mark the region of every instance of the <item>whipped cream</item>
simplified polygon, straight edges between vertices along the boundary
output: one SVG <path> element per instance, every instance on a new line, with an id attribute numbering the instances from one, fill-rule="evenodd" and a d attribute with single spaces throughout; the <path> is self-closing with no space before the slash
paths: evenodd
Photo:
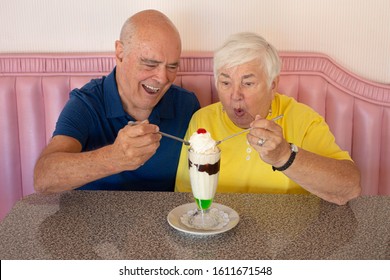
<path id="1" fill-rule="evenodd" d="M 193 133 L 189 140 L 190 144 L 190 149 L 191 149 L 196 153 L 206 154 L 210 154 L 218 152 L 219 150 L 216 145 L 216 140 L 212 139 L 211 134 L 204 129 L 200 128 L 200 129 Z"/>

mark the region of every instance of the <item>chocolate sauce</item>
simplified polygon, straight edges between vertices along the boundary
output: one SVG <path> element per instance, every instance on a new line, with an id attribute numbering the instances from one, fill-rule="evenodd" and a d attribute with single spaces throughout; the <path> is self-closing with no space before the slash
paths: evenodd
<path id="1" fill-rule="evenodd" d="M 215 174 L 219 172 L 220 168 L 220 160 L 213 164 L 207 164 L 203 165 L 199 164 L 194 164 L 189 160 L 188 159 L 189 167 L 190 168 L 191 168 L 193 164 L 196 167 L 199 172 L 207 172 L 210 176 Z"/>

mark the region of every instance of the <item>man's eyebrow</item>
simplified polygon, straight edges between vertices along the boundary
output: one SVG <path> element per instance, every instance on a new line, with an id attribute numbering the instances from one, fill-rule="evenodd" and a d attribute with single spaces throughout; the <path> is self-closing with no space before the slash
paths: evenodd
<path id="1" fill-rule="evenodd" d="M 142 57 L 140 58 L 141 62 L 148 64 L 160 64 L 161 62 L 162 61 L 158 61 L 153 59 L 149 59 Z"/>
<path id="2" fill-rule="evenodd" d="M 144 57 L 140 57 L 142 58 L 140 59 L 142 63 L 149 64 L 161 64 L 162 62 L 157 60 L 145 58 Z M 179 66 L 179 62 L 173 62 L 175 63 L 170 63 L 166 66 L 171 67 L 177 67 Z"/>

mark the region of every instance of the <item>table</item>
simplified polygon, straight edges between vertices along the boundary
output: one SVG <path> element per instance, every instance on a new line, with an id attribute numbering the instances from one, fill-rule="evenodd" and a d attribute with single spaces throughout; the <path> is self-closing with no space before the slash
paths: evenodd
<path id="1" fill-rule="evenodd" d="M 390 259 L 390 197 L 386 196 L 361 197 L 353 200 L 343 207 L 322 200 L 312 195 L 226 194 L 217 194 L 215 201 L 236 210 L 240 216 L 240 220 L 236 227 L 221 234 L 206 236 L 193 235 L 179 231 L 171 227 L 167 221 L 167 215 L 175 207 L 193 201 L 190 193 L 148 192 L 71 191 L 52 195 L 32 194 L 19 201 L 0 224 L 0 259 L 183 259 L 273 259 L 280 260 L 297 259 L 363 259 L 386 260 Z"/>

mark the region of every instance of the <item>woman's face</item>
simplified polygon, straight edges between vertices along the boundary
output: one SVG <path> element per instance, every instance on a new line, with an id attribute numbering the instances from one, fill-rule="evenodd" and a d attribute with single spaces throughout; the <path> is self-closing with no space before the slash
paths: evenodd
<path id="1" fill-rule="evenodd" d="M 217 83 L 217 89 L 219 98 L 227 114 L 234 124 L 241 128 L 248 128 L 256 115 L 260 115 L 263 119 L 267 116 L 271 107 L 271 102 L 274 97 L 274 93 L 273 89 L 275 85 L 268 87 L 266 74 L 264 72 L 260 63 L 256 60 L 252 60 L 252 61 L 236 66 L 228 68 L 224 67 L 220 68 L 218 72 Z"/>

